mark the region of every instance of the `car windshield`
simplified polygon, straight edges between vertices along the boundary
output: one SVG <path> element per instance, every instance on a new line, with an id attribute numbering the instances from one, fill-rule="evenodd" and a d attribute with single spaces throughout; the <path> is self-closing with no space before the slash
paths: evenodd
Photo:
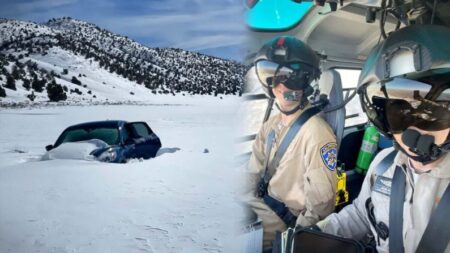
<path id="1" fill-rule="evenodd" d="M 67 130 L 60 137 L 55 145 L 58 146 L 63 143 L 69 142 L 73 142 L 84 141 L 92 139 L 98 139 L 103 141 L 109 145 L 117 144 L 119 139 L 119 132 L 117 128 L 109 127 L 101 127 L 99 128 L 78 128 Z"/>

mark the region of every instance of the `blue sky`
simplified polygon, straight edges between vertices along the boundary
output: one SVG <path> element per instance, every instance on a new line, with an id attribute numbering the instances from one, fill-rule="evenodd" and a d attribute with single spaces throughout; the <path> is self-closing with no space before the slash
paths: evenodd
<path id="1" fill-rule="evenodd" d="M 152 47 L 175 47 L 230 59 L 241 60 L 244 54 L 244 42 L 246 34 L 243 0 L 0 0 L 0 17 L 5 18 L 43 22 L 55 17 L 69 16 L 96 24 L 101 27 L 116 33 L 127 36 L 142 44 Z"/>

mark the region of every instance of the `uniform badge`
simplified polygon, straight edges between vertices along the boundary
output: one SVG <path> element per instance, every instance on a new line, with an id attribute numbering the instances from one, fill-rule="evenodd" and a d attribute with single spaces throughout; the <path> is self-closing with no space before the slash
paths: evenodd
<path id="1" fill-rule="evenodd" d="M 383 194 L 387 196 L 390 196 L 391 192 L 392 180 L 393 179 L 381 176 L 378 176 L 376 180 L 375 184 L 373 188 L 373 191 Z"/>
<path id="2" fill-rule="evenodd" d="M 332 171 L 334 171 L 336 167 L 337 161 L 337 144 L 335 143 L 328 143 L 321 147 L 320 150 L 322 159 L 326 167 Z"/>

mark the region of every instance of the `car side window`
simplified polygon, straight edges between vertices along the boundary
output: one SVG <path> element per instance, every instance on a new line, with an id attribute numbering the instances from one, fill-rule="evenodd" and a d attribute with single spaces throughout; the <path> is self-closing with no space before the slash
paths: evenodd
<path id="1" fill-rule="evenodd" d="M 140 122 L 138 123 L 130 123 L 129 126 L 134 130 L 134 134 L 137 135 L 136 138 L 143 137 L 147 137 L 152 134 L 151 130 L 149 128 L 145 123 Z"/>

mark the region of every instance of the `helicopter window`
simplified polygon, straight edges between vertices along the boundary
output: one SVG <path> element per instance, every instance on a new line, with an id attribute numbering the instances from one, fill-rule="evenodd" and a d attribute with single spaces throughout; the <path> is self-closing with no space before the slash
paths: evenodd
<path id="1" fill-rule="evenodd" d="M 237 142 L 236 150 L 239 150 L 245 153 L 251 152 L 251 148 L 256 134 L 260 129 L 263 122 L 264 115 L 267 107 L 267 98 L 262 89 L 255 71 L 254 67 L 251 67 L 245 77 L 245 85 L 243 93 L 243 100 L 239 109 L 238 115 L 241 119 L 237 122 L 242 122 L 239 126 L 241 137 Z"/>
<path id="2" fill-rule="evenodd" d="M 346 116 L 345 127 L 348 127 L 365 123 L 367 122 L 367 118 L 363 111 L 359 100 L 359 96 L 355 96 L 346 106 Z M 361 71 L 354 69 L 342 69 L 337 68 L 336 71 L 338 71 L 340 75 L 344 94 L 344 99 L 352 93 L 353 93 L 356 88 L 359 76 Z"/>

